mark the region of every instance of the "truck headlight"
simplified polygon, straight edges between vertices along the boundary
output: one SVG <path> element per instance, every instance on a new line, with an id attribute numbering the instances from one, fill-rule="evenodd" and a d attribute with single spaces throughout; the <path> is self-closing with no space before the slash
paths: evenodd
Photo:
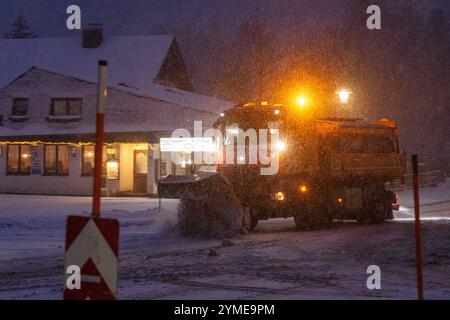
<path id="1" fill-rule="evenodd" d="M 275 193 L 274 197 L 276 201 L 284 201 L 285 199 L 285 194 L 283 192 L 279 191 L 280 192 Z"/>
<path id="2" fill-rule="evenodd" d="M 277 150 L 280 151 L 284 151 L 286 148 L 286 143 L 282 141 L 278 141 L 277 144 Z"/>

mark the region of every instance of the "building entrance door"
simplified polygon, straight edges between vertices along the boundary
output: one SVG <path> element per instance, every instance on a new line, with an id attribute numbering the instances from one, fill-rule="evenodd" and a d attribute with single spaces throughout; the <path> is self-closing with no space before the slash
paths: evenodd
<path id="1" fill-rule="evenodd" d="M 147 193 L 147 188 L 148 166 L 148 150 L 135 150 L 134 153 L 134 193 Z"/>

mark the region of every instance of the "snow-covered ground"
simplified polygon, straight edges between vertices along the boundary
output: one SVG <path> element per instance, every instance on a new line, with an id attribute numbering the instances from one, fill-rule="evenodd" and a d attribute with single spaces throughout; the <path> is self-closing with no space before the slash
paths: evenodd
<path id="1" fill-rule="evenodd" d="M 312 232 L 297 232 L 291 219 L 277 219 L 260 222 L 255 232 L 235 239 L 230 243 L 218 240 L 190 239 L 179 236 L 175 231 L 177 200 L 163 200 L 161 213 L 158 210 L 158 200 L 139 198 L 108 198 L 102 200 L 103 216 L 120 219 L 121 228 L 119 274 L 119 298 L 124 299 L 312 299 L 325 298 L 338 299 L 391 298 L 412 299 L 416 298 L 415 283 L 415 253 L 412 194 L 409 189 L 399 192 L 399 200 L 402 206 L 394 221 L 383 225 L 363 226 L 352 223 L 336 223 L 332 229 Z M 7 195 L 0 195 L 0 299 L 58 299 L 62 297 L 64 244 L 66 216 L 73 214 L 88 215 L 91 204 L 90 198 Z M 423 228 L 425 286 L 427 298 L 450 299 L 450 180 L 436 187 L 421 189 Z M 382 289 L 373 291 L 366 289 L 366 268 L 373 264 L 381 267 Z M 209 256 L 210 251 L 214 251 L 217 255 Z"/>

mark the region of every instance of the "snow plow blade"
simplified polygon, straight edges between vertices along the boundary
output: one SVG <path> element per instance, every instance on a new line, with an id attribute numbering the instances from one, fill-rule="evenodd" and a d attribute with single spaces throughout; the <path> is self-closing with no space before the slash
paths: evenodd
<path id="1" fill-rule="evenodd" d="M 189 193 L 195 193 L 204 187 L 211 182 L 216 179 L 221 179 L 220 174 L 213 172 L 200 172 L 198 173 L 189 175 L 181 176 L 177 176 L 171 175 L 166 178 L 161 180 L 158 184 L 158 196 L 161 198 L 176 199 L 180 199 L 184 194 Z"/>

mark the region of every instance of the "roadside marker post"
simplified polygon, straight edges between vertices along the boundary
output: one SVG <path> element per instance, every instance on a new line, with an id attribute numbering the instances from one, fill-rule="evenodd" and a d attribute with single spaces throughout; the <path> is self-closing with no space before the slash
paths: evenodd
<path id="1" fill-rule="evenodd" d="M 99 61 L 98 100 L 96 120 L 96 132 L 93 191 L 92 213 L 90 217 L 74 216 L 69 216 L 67 221 L 65 255 L 65 275 L 64 300 L 81 300 L 85 299 L 100 300 L 115 300 L 117 296 L 117 271 L 119 248 L 119 222 L 115 219 L 106 219 L 100 218 L 100 205 L 102 178 L 102 161 L 104 141 L 104 123 L 105 101 L 107 94 L 106 76 L 107 66 L 107 61 Z M 73 288 L 67 284 L 73 278 L 67 273 L 72 266 L 76 266 L 80 273 L 80 288 Z"/>
<path id="2" fill-rule="evenodd" d="M 99 218 L 100 216 L 100 203 L 101 191 L 102 169 L 102 160 L 104 140 L 104 121 L 105 99 L 107 94 L 106 77 L 107 65 L 107 61 L 99 61 L 99 74 L 97 110 L 96 121 L 96 140 L 95 149 L 94 172 L 93 197 L 92 216 Z"/>
<path id="3" fill-rule="evenodd" d="M 413 180 L 414 198 L 415 220 L 415 227 L 416 249 L 416 260 L 417 278 L 418 300 L 424 300 L 423 275 L 423 267 L 422 250 L 421 231 L 420 214 L 419 191 L 419 181 L 418 162 L 418 158 L 417 154 L 412 156 Z"/>

